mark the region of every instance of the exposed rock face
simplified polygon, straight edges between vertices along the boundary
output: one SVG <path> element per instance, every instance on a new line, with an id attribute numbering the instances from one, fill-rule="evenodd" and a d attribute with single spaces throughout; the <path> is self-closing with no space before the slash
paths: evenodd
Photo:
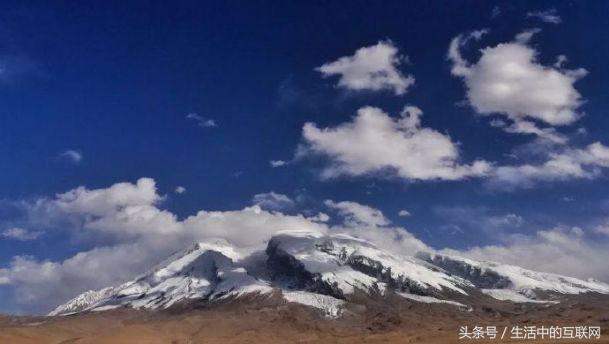
<path id="1" fill-rule="evenodd" d="M 471 282 L 476 288 L 491 289 L 502 289 L 509 288 L 512 283 L 508 277 L 499 275 L 498 273 L 492 270 L 486 270 L 481 267 L 471 265 L 463 261 L 455 260 L 447 256 L 424 254 L 420 254 L 419 257 L 443 269 L 451 274 L 465 279 Z"/>

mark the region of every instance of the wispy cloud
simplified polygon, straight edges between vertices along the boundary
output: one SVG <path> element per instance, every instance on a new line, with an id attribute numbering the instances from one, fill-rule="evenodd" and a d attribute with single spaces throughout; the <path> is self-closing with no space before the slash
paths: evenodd
<path id="1" fill-rule="evenodd" d="M 592 179 L 601 176 L 602 169 L 609 169 L 609 147 L 597 142 L 596 142 L 584 148 L 570 148 L 557 152 L 550 152 L 547 160 L 542 163 L 500 166 L 494 170 L 489 180 L 487 185 L 493 188 L 509 191 L 516 189 L 523 189 L 530 188 L 542 182 L 562 181 L 576 179 Z"/>
<path id="2" fill-rule="evenodd" d="M 69 149 L 61 153 L 59 156 L 62 160 L 70 162 L 74 164 L 78 164 L 79 163 L 83 160 L 83 156 L 81 152 L 76 150 Z"/>
<path id="3" fill-rule="evenodd" d="M 558 13 L 556 9 L 552 8 L 547 10 L 542 11 L 538 11 L 528 12 L 527 14 L 527 18 L 537 18 L 544 22 L 554 24 L 558 24 L 562 22 L 562 20 Z"/>
<path id="4" fill-rule="evenodd" d="M 271 160 L 269 163 L 271 167 L 275 168 L 284 166 L 288 164 L 288 162 L 283 160 Z"/>
<path id="5" fill-rule="evenodd" d="M 194 112 L 192 112 L 187 114 L 186 119 L 192 120 L 196 122 L 199 127 L 208 128 L 218 127 L 215 121 L 216 120 L 205 118 Z"/>
<path id="6" fill-rule="evenodd" d="M 252 200 L 252 203 L 259 206 L 264 209 L 271 210 L 284 210 L 293 208 L 296 202 L 286 195 L 277 193 L 271 191 L 266 193 L 260 193 L 255 195 Z"/>
<path id="7" fill-rule="evenodd" d="M 500 15 L 501 13 L 502 12 L 500 7 L 498 6 L 494 6 L 491 12 L 491 14 L 490 18 L 493 19 Z"/>
<path id="8" fill-rule="evenodd" d="M 35 240 L 43 234 L 41 231 L 30 231 L 26 229 L 18 227 L 13 227 L 7 229 L 3 231 L 0 235 L 5 238 L 23 241 Z"/>
<path id="9" fill-rule="evenodd" d="M 44 73 L 40 70 L 40 66 L 29 57 L 22 54 L 10 54 L 8 55 L 0 55 L 0 82 L 7 85 L 18 83 L 21 79 L 29 77 L 43 76 Z"/>
<path id="10" fill-rule="evenodd" d="M 524 218 L 517 214 L 510 212 L 505 213 L 494 211 L 486 207 L 476 206 L 437 206 L 433 208 L 433 213 L 446 223 L 440 228 L 452 234 L 468 232 L 483 233 L 494 238 L 500 238 L 521 228 L 527 224 Z"/>

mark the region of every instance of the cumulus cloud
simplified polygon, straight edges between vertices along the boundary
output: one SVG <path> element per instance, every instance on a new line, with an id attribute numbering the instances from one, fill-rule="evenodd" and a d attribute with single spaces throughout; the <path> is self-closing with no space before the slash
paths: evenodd
<path id="1" fill-rule="evenodd" d="M 326 63 L 314 70 L 321 72 L 324 77 L 339 76 L 338 86 L 344 88 L 351 90 L 370 90 L 374 91 L 385 90 L 391 90 L 397 95 L 401 95 L 407 92 L 408 88 L 416 82 L 412 75 L 403 75 L 398 68 L 403 62 L 407 61 L 407 57 L 399 55 L 398 48 L 390 41 L 380 41 L 375 45 L 358 49 L 354 55 L 342 57 L 333 62 Z"/>
<path id="2" fill-rule="evenodd" d="M 466 96 L 468 103 L 481 115 L 501 115 L 515 124 L 503 126 L 510 132 L 529 134 L 546 135 L 556 139 L 556 135 L 552 129 L 540 129 L 538 123 L 552 127 L 572 124 L 582 115 L 577 111 L 582 102 L 581 96 L 574 86 L 575 82 L 586 75 L 587 71 L 582 68 L 572 70 L 562 69 L 561 64 L 550 66 L 542 65 L 538 60 L 539 52 L 527 44 L 538 29 L 532 29 L 520 33 L 513 42 L 504 43 L 481 49 L 481 56 L 477 62 L 471 64 L 462 56 L 461 51 L 472 39 L 479 40 L 486 31 L 478 31 L 465 35 L 460 35 L 453 39 L 449 47 L 448 58 L 453 62 L 452 71 L 453 75 L 463 78 L 467 89 Z"/>
<path id="3" fill-rule="evenodd" d="M 26 229 L 18 227 L 12 227 L 7 229 L 0 233 L 0 237 L 1 236 L 5 238 L 23 241 L 35 240 L 43 234 L 41 231 L 30 231 Z"/>
<path id="4" fill-rule="evenodd" d="M 541 11 L 536 11 L 528 12 L 526 16 L 528 18 L 537 18 L 544 22 L 549 23 L 555 24 L 559 24 L 563 21 L 562 20 L 558 13 L 556 9 L 552 8 L 547 10 Z"/>
<path id="5" fill-rule="evenodd" d="M 55 206 L 63 212 L 75 214 L 89 214 L 100 216 L 131 206 L 142 206 L 151 205 L 159 202 L 163 197 L 157 194 L 156 184 L 154 180 L 150 178 L 140 178 L 136 184 L 125 182 L 115 184 L 107 188 L 95 189 L 91 190 L 81 186 L 67 192 L 58 194 L 48 205 Z"/>
<path id="6" fill-rule="evenodd" d="M 70 162 L 74 164 L 77 164 L 81 162 L 83 158 L 82 154 L 78 151 L 74 150 L 66 150 L 59 155 L 60 158 L 66 161 Z"/>
<path id="7" fill-rule="evenodd" d="M 341 175 L 358 176 L 382 172 L 386 172 L 408 180 L 457 180 L 472 176 L 482 176 L 491 169 L 489 163 L 478 160 L 469 165 L 459 163 L 459 152 L 457 144 L 452 141 L 450 137 L 432 129 L 421 126 L 422 110 L 413 106 L 406 106 L 398 118 L 393 118 L 378 108 L 372 107 L 361 108 L 351 122 L 347 122 L 332 128 L 319 128 L 315 123 L 306 123 L 303 128 L 304 143 L 297 152 L 297 157 L 312 155 L 320 155 L 329 158 L 330 164 L 322 171 L 322 178 L 333 178 Z"/>
<path id="8" fill-rule="evenodd" d="M 289 209 L 295 206 L 295 202 L 291 198 L 286 195 L 277 193 L 272 191 L 265 193 L 260 193 L 253 196 L 252 202 L 257 205 L 264 209 L 273 210 L 282 210 Z"/>
<path id="9" fill-rule="evenodd" d="M 488 182 L 488 185 L 502 189 L 530 188 L 534 186 L 539 182 L 560 181 L 574 179 L 591 179 L 599 176 L 604 168 L 609 168 L 609 147 L 597 142 L 580 149 L 576 148 L 569 148 L 562 151 L 550 153 L 549 158 L 543 162 L 538 164 L 526 164 L 510 166 L 500 166 L 495 168 Z"/>
<path id="10" fill-rule="evenodd" d="M 192 112 L 187 114 L 186 119 L 192 120 L 197 123 L 198 126 L 201 127 L 206 128 L 210 128 L 217 127 L 217 126 L 216 122 L 212 119 L 205 118 L 196 113 Z"/>
<path id="11" fill-rule="evenodd" d="M 443 251 L 479 260 L 495 261 L 520 266 L 534 270 L 563 274 L 585 279 L 593 277 L 599 280 L 609 281 L 609 271 L 606 263 L 609 259 L 608 243 L 604 241 L 592 240 L 578 227 L 569 228 L 563 227 L 558 227 L 547 230 L 539 231 L 533 236 L 514 236 L 504 244 L 476 247 L 464 251 L 448 250 Z"/>
<path id="12" fill-rule="evenodd" d="M 124 244 L 108 247 L 103 247 L 79 253 L 61 262 L 57 262 L 46 260 L 39 261 L 29 256 L 15 256 L 6 268 L 0 268 L 0 284 L 11 286 L 17 302 L 25 312 L 45 312 L 58 304 L 84 291 L 121 283 L 143 272 L 154 264 L 158 263 L 159 259 L 156 254 L 170 254 L 172 251 L 162 250 L 155 254 L 153 249 L 146 245 L 138 244 Z"/>
<path id="13" fill-rule="evenodd" d="M 165 198 L 158 194 L 155 181 L 150 178 L 140 178 L 135 184 L 124 182 L 115 184 L 107 188 L 91 189 L 81 186 L 64 193 L 57 194 L 54 198 L 41 198 L 30 204 L 22 205 L 30 217 L 29 221 L 41 225 L 54 225 L 58 227 L 70 227 L 65 230 L 79 229 L 74 233 L 82 238 L 92 239 L 103 238 L 114 241 L 135 240 L 144 236 L 161 234 L 168 235 L 177 232 L 176 216 L 168 211 L 162 210 L 156 206 Z"/>

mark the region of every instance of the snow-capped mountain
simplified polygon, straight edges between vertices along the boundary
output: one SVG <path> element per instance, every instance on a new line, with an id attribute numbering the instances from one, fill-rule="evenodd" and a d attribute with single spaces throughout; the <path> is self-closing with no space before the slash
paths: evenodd
<path id="1" fill-rule="evenodd" d="M 84 293 L 57 308 L 48 315 L 61 315 L 85 311 L 100 311 L 121 307 L 163 309 L 195 301 L 212 303 L 221 300 L 234 300 L 245 295 L 268 299 L 279 294 L 284 302 L 297 303 L 316 308 L 328 316 L 339 316 L 350 303 L 358 302 L 355 294 L 383 298 L 392 293 L 410 302 L 439 303 L 468 309 L 485 298 L 511 302 L 536 303 L 558 302 L 566 295 L 589 293 L 609 294 L 609 285 L 593 280 L 586 281 L 560 275 L 530 271 L 519 267 L 432 253 L 420 253 L 415 256 L 399 255 L 385 251 L 366 240 L 343 234 L 329 236 L 306 232 L 287 232 L 273 237 L 263 251 L 243 251 L 221 240 L 198 243 L 187 249 L 174 255 L 147 273 L 122 285 Z"/>
<path id="2" fill-rule="evenodd" d="M 236 250 L 225 242 L 218 241 L 203 243 L 197 243 L 190 248 L 171 257 L 150 272 L 117 287 L 106 288 L 99 291 L 89 291 L 82 294 L 51 312 L 50 315 L 55 315 L 76 312 L 89 309 L 102 310 L 125 306 L 152 309 L 167 308 L 180 301 L 204 298 L 212 300 L 223 296 L 254 292 L 268 293 L 273 289 L 264 281 L 251 276 L 243 267 L 236 264 L 242 257 Z"/>

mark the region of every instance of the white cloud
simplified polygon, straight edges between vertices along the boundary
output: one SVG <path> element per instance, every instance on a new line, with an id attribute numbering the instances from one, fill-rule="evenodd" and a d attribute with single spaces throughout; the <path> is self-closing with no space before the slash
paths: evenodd
<path id="1" fill-rule="evenodd" d="M 609 259 L 609 247 L 606 241 L 590 240 L 581 229 L 576 227 L 572 228 L 558 227 L 549 230 L 539 231 L 533 236 L 513 236 L 506 244 L 477 247 L 464 251 L 446 250 L 447 253 L 457 254 L 475 259 L 501 262 L 520 266 L 534 270 L 563 274 L 585 279 L 590 277 L 609 282 L 609 271 L 606 266 Z"/>
<path id="2" fill-rule="evenodd" d="M 177 186 L 174 191 L 174 192 L 178 194 L 182 194 L 186 192 L 186 188 L 182 186 Z"/>
<path id="3" fill-rule="evenodd" d="M 331 227 L 331 230 L 339 232 L 339 231 L 343 231 L 351 235 L 368 240 L 383 249 L 396 254 L 414 255 L 418 252 L 423 251 L 431 251 L 432 249 L 405 229 L 401 227 L 397 227 L 385 226 L 381 227 L 375 226 L 358 226 L 360 227 L 340 228 Z"/>
<path id="4" fill-rule="evenodd" d="M 84 291 L 121 283 L 145 271 L 160 260 L 157 255 L 169 255 L 172 251 L 160 250 L 155 254 L 153 248 L 138 243 L 136 244 L 123 244 L 110 247 L 103 247 L 79 253 L 61 262 L 46 261 L 40 261 L 28 256 L 17 256 L 13 258 L 8 267 L 0 270 L 0 284 L 13 286 L 17 304 L 21 305 L 26 312 L 45 312 L 60 303 Z"/>
<path id="5" fill-rule="evenodd" d="M 271 160 L 269 163 L 271 167 L 275 168 L 284 166 L 288 164 L 288 162 L 281 160 Z"/>
<path id="6" fill-rule="evenodd" d="M 537 182 L 552 181 L 557 181 L 573 179 L 590 179 L 599 176 L 602 168 L 609 168 L 609 147 L 605 146 L 598 142 L 596 142 L 582 149 L 576 149 L 570 148 L 558 153 L 550 153 L 549 158 L 541 164 L 528 164 L 509 166 L 501 166 L 494 169 L 489 181 L 490 186 L 506 189 L 525 188 L 533 187 Z"/>
<path id="7" fill-rule="evenodd" d="M 81 239 L 92 240 L 99 238 L 110 239 L 114 241 L 132 241 L 147 235 L 164 235 L 174 233 L 176 229 L 176 218 L 174 214 L 156 207 L 165 198 L 157 193 L 155 181 L 149 178 L 140 178 L 136 184 L 128 183 L 117 183 L 107 188 L 97 189 L 88 189 L 81 186 L 64 193 L 57 194 L 54 198 L 41 198 L 32 203 L 22 203 L 21 207 L 28 213 L 28 221 L 33 224 L 35 228 L 43 226 L 52 227 L 60 227 L 67 231 L 74 230 L 74 234 Z"/>
<path id="8" fill-rule="evenodd" d="M 78 151 L 74 150 L 66 150 L 60 154 L 60 158 L 75 164 L 77 164 L 81 162 L 83 158 L 82 154 Z"/>
<path id="9" fill-rule="evenodd" d="M 197 114 L 197 113 L 192 112 L 187 114 L 186 118 L 190 120 L 192 120 L 196 122 L 198 126 L 205 128 L 210 128 L 217 127 L 217 126 L 216 122 L 212 119 L 205 118 Z"/>
<path id="10" fill-rule="evenodd" d="M 333 233 L 344 233 L 371 241 L 379 247 L 394 253 L 403 254 L 414 254 L 420 251 L 428 251 L 432 249 L 418 239 L 404 228 L 391 226 L 391 223 L 380 210 L 372 207 L 355 202 L 349 201 L 336 202 L 331 200 L 327 200 L 323 203 L 328 207 L 337 211 L 342 220 L 340 224 L 330 227 L 329 231 Z"/>
<path id="11" fill-rule="evenodd" d="M 348 56 L 342 57 L 333 62 L 326 63 L 316 69 L 325 77 L 337 75 L 340 76 L 337 86 L 352 90 L 370 90 L 374 91 L 385 90 L 391 90 L 397 95 L 405 94 L 410 86 L 414 84 L 415 80 L 411 75 L 403 75 L 398 68 L 408 58 L 398 55 L 398 48 L 390 41 L 380 41 L 375 45 L 358 49 L 353 56 Z"/>
<path id="12" fill-rule="evenodd" d="M 254 195 L 252 200 L 253 204 L 257 205 L 264 209 L 273 210 L 282 210 L 289 209 L 295 206 L 295 202 L 291 198 L 286 195 L 276 193 L 272 191 L 266 193 L 261 193 Z"/>
<path id="13" fill-rule="evenodd" d="M 552 8 L 544 11 L 528 12 L 527 14 L 527 18 L 537 18 L 544 22 L 548 23 L 557 24 L 561 23 L 562 21 L 561 17 L 558 14 L 557 10 Z"/>
<path id="14" fill-rule="evenodd" d="M 398 216 L 403 217 L 407 217 L 411 216 L 411 213 L 407 210 L 403 209 L 398 212 Z"/>
<path id="15" fill-rule="evenodd" d="M 511 132 L 542 135 L 553 135 L 556 139 L 556 134 L 550 130 L 538 128 L 537 122 L 550 126 L 561 126 L 574 123 L 581 115 L 577 110 L 582 102 L 581 95 L 574 87 L 574 83 L 587 74 L 586 69 L 567 70 L 555 65 L 551 66 L 542 65 L 537 59 L 539 52 L 526 44 L 539 29 L 532 29 L 519 34 L 513 42 L 504 43 L 482 49 L 480 59 L 472 65 L 462 57 L 461 50 L 471 39 L 479 39 L 485 31 L 478 31 L 474 34 L 460 35 L 453 39 L 449 47 L 448 57 L 453 63 L 452 74 L 463 78 L 467 89 L 466 97 L 470 105 L 481 115 L 501 114 L 515 124 L 510 126 L 504 126 Z"/>
<path id="16" fill-rule="evenodd" d="M 406 106 L 399 118 L 392 118 L 378 108 L 366 107 L 359 109 L 353 120 L 333 128 L 319 128 L 313 123 L 306 123 L 303 128 L 304 143 L 297 152 L 297 157 L 312 155 L 320 155 L 329 158 L 331 162 L 322 173 L 322 178 L 330 178 L 342 175 L 358 176 L 382 172 L 389 172 L 407 180 L 457 180 L 472 176 L 480 176 L 489 171 L 490 165 L 484 161 L 476 161 L 470 165 L 459 164 L 459 147 L 447 136 L 429 128 L 421 127 L 420 118 L 423 112 L 416 107 Z"/>
<path id="17" fill-rule="evenodd" d="M 337 202 L 331 200 L 327 200 L 323 203 L 328 207 L 337 210 L 344 220 L 344 224 L 350 227 L 363 226 L 361 225 L 376 226 L 382 226 L 389 225 L 390 221 L 384 216 L 380 210 L 354 202 L 347 201 Z"/>
<path id="18" fill-rule="evenodd" d="M 7 238 L 16 240 L 23 241 L 35 240 L 43 234 L 41 231 L 30 231 L 26 229 L 18 227 L 14 227 L 4 230 L 0 235 L 1 236 Z"/>
<path id="19" fill-rule="evenodd" d="M 57 194 L 55 199 L 48 204 L 56 207 L 63 212 L 75 214 L 89 214 L 100 216 L 123 209 L 130 206 L 143 206 L 152 205 L 161 201 L 163 197 L 157 194 L 156 185 L 155 181 L 150 178 L 140 178 L 136 184 L 126 182 L 118 183 L 104 189 L 96 189 L 90 190 L 82 186 L 76 188 L 65 193 Z"/>

